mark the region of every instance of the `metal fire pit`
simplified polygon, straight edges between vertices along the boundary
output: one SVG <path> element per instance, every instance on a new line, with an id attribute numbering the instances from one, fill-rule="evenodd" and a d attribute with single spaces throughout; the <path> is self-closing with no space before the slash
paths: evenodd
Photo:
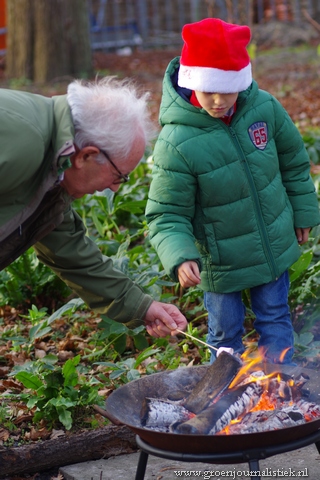
<path id="1" fill-rule="evenodd" d="M 129 383 L 114 391 L 106 401 L 106 415 L 113 423 L 118 425 L 122 424 L 127 426 L 139 436 L 145 442 L 151 446 L 166 451 L 190 454 L 201 454 L 237 452 L 248 450 L 280 445 L 300 440 L 320 430 L 320 419 L 313 420 L 305 424 L 276 430 L 256 433 L 231 435 L 191 435 L 159 432 L 145 428 L 141 426 L 141 407 L 145 397 L 167 398 L 174 392 L 180 392 L 181 396 L 190 393 L 206 372 L 207 366 L 181 368 L 173 371 L 167 371 L 147 376 Z M 308 369 L 303 369 L 299 367 L 281 367 L 277 365 L 264 365 L 260 367 L 267 373 L 281 371 L 290 375 L 294 378 L 299 376 L 302 372 L 307 374 L 311 379 L 304 386 L 310 390 L 309 400 L 320 404 L 320 377 L 318 372 Z"/>

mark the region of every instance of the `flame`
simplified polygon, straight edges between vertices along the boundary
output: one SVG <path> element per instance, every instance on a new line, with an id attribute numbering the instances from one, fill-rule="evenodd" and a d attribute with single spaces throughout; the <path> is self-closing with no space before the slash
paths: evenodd
<path id="1" fill-rule="evenodd" d="M 229 435 L 230 433 L 230 426 L 241 422 L 241 418 L 236 418 L 238 419 L 231 420 L 229 424 L 223 429 L 218 433 L 224 435 Z"/>
<path id="2" fill-rule="evenodd" d="M 292 387 L 295 383 L 293 379 L 286 381 L 283 380 L 280 373 L 275 376 L 275 372 L 259 376 L 254 376 L 253 374 L 255 370 L 254 368 L 256 365 L 264 363 L 264 358 L 262 354 L 256 353 L 254 358 L 249 358 L 250 352 L 245 352 L 241 357 L 243 365 L 229 386 L 229 389 L 232 389 L 243 381 L 247 383 L 252 382 L 259 382 L 259 384 L 263 386 L 263 392 L 257 404 L 249 410 L 250 412 L 259 411 L 265 411 L 276 410 L 278 407 L 279 398 L 277 399 L 275 395 L 269 393 L 270 378 L 275 378 L 279 384 L 278 391 L 278 397 L 285 398 L 285 394 L 284 391 L 285 387 Z M 239 417 L 231 421 L 229 425 L 224 428 L 219 434 L 225 435 L 229 435 L 231 425 L 242 422 L 242 417 Z M 285 349 L 281 354 L 280 359 L 282 362 L 288 349 Z"/>
<path id="3" fill-rule="evenodd" d="M 288 348 L 284 349 L 281 354 L 279 358 L 280 362 L 283 362 L 285 355 L 290 348 L 289 346 Z"/>
<path id="4" fill-rule="evenodd" d="M 256 406 L 254 407 L 250 410 L 251 412 L 255 411 L 264 410 L 275 410 L 276 408 L 276 401 L 270 397 L 268 392 L 266 389 L 262 394 L 260 399 Z"/>
<path id="5" fill-rule="evenodd" d="M 240 369 L 238 373 L 233 380 L 229 386 L 229 389 L 233 388 L 233 387 L 239 383 L 240 383 L 240 378 L 244 376 L 250 372 L 253 366 L 261 362 L 262 359 L 259 357 L 253 359 L 247 363 L 244 363 L 242 367 Z"/>
<path id="6" fill-rule="evenodd" d="M 253 372 L 253 368 L 255 365 L 263 363 L 264 359 L 262 355 L 258 353 L 253 359 L 248 358 L 250 352 L 245 352 L 240 356 L 243 361 L 243 365 L 229 386 L 229 389 L 231 389 L 239 383 L 241 378 L 250 375 L 250 372 Z M 266 380 L 274 375 L 273 373 L 262 376 L 254 378 L 250 378 L 250 381 L 262 381 Z"/>

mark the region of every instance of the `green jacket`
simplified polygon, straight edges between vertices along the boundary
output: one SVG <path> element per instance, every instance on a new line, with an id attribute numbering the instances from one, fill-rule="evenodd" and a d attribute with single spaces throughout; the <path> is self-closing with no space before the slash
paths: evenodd
<path id="1" fill-rule="evenodd" d="M 69 157 L 74 151 L 73 141 L 74 133 L 70 110 L 65 95 L 49 98 L 38 95 L 10 90 L 0 89 L 0 135 L 1 141 L 0 162 L 1 180 L 0 191 L 0 268 L 3 269 L 32 245 L 35 249 L 40 260 L 47 265 L 94 310 L 107 313 L 110 318 L 125 323 L 133 321 L 138 325 L 142 320 L 153 299 L 144 293 L 141 288 L 119 271 L 113 268 L 112 260 L 102 255 L 96 244 L 87 237 L 82 220 L 71 207 L 72 198 L 59 186 L 59 175 L 71 165 Z"/>
<path id="2" fill-rule="evenodd" d="M 309 174 L 310 164 L 301 136 L 283 107 L 272 95 L 259 89 L 255 80 L 247 90 L 239 94 L 236 112 L 229 127 L 222 120 L 211 117 L 205 110 L 195 107 L 184 98 L 185 90 L 179 95 L 175 81 L 180 59 L 176 58 L 169 65 L 165 74 L 160 112 L 160 122 L 163 128 L 155 145 L 153 175 L 146 212 L 151 241 L 168 273 L 177 280 L 176 269 L 183 261 L 196 260 L 201 268 L 202 288 L 206 291 L 225 293 L 241 290 L 274 281 L 299 258 L 300 250 L 293 227 L 312 227 L 320 223 L 318 203 L 313 182 Z"/>

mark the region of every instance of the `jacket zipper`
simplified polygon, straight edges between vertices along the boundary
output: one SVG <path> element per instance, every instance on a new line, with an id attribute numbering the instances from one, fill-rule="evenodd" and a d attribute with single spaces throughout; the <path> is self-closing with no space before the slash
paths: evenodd
<path id="1" fill-rule="evenodd" d="M 232 127 L 228 127 L 228 131 L 230 132 L 234 144 L 236 148 L 240 155 L 241 161 L 244 167 L 245 172 L 249 185 L 254 203 L 263 244 L 271 271 L 276 281 L 278 277 L 278 272 L 270 246 L 265 226 L 262 215 L 259 201 L 254 181 L 249 167 L 247 163 L 246 157 L 243 152 L 242 148 L 239 142 L 235 131 Z"/>

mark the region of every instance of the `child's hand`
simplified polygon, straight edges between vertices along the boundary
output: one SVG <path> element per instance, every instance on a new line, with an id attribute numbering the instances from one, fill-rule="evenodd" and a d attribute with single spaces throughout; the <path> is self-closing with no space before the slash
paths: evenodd
<path id="1" fill-rule="evenodd" d="M 307 242 L 308 241 L 309 233 L 311 229 L 312 228 L 295 228 L 295 231 L 298 242 L 301 245 Z"/>
<path id="2" fill-rule="evenodd" d="M 199 269 L 197 262 L 193 261 L 189 261 L 182 263 L 178 268 L 178 278 L 181 285 L 181 286 L 185 288 L 197 285 L 201 282 L 201 279 Z"/>

